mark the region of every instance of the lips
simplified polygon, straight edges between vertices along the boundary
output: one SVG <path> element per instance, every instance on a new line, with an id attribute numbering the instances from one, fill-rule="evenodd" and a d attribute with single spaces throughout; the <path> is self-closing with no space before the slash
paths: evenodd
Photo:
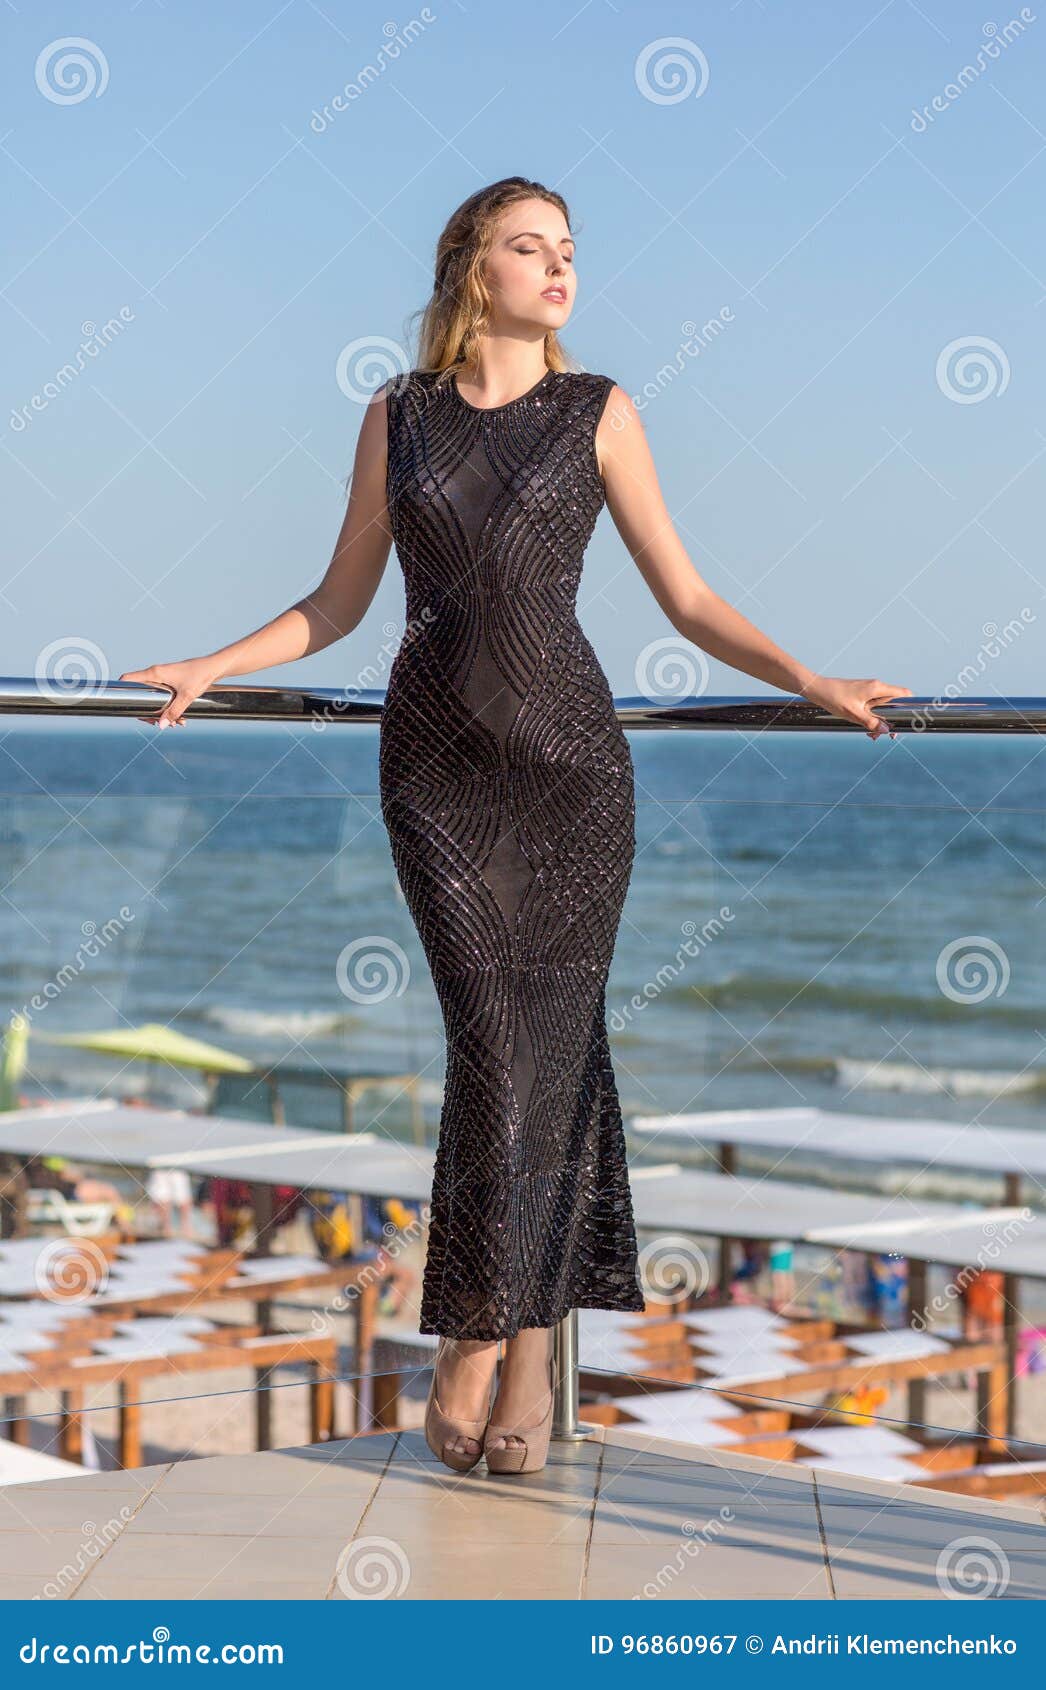
<path id="1" fill-rule="evenodd" d="M 551 300 L 554 302 L 564 303 L 566 299 L 566 292 L 564 288 L 556 286 L 543 291 L 541 297 Z"/>

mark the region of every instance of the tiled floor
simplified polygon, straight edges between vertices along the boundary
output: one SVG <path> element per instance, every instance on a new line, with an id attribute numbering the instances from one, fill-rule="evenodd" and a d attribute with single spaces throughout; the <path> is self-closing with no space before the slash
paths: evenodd
<path id="1" fill-rule="evenodd" d="M 1036 1509 L 962 1499 L 675 1444 L 638 1432 L 598 1431 L 582 1444 L 553 1444 L 546 1469 L 526 1476 L 454 1475 L 431 1456 L 419 1432 L 392 1434 L 261 1454 L 207 1458 L 127 1472 L 9 1487 L 0 1490 L 0 1597 L 213 1599 L 502 1598 L 931 1598 L 980 1595 L 1040 1599 L 1046 1596 L 1046 1525 Z"/>

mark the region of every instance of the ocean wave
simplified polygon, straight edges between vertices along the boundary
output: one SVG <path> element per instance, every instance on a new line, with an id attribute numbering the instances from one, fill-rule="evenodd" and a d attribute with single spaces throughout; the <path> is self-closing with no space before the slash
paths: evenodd
<path id="1" fill-rule="evenodd" d="M 1007 1071 L 1003 1070 L 933 1067 L 916 1064 L 836 1058 L 832 1064 L 839 1083 L 850 1089 L 877 1090 L 925 1094 L 945 1094 L 955 1097 L 995 1097 L 1004 1095 L 1027 1094 L 1046 1090 L 1046 1070 L 1034 1069 Z"/>
<path id="2" fill-rule="evenodd" d="M 356 1016 L 332 1011 L 271 1010 L 267 1011 L 233 1006 L 212 1006 L 204 1012 L 204 1020 L 223 1028 L 226 1032 L 246 1037 L 267 1038 L 288 1038 L 302 1043 L 312 1037 L 338 1033 L 358 1024 Z"/>
<path id="3" fill-rule="evenodd" d="M 754 1047 L 730 1061 L 731 1072 L 739 1073 L 817 1076 L 829 1084 L 852 1090 L 885 1091 L 924 1095 L 947 1095 L 955 1098 L 968 1097 L 1027 1096 L 1046 1091 L 1046 1068 L 1006 1069 L 954 1067 L 881 1060 L 875 1057 L 838 1057 L 827 1054 L 790 1055 L 787 1051 L 775 1051 L 772 1057 Z"/>
<path id="4" fill-rule="evenodd" d="M 711 1007 L 762 1008 L 774 1014 L 786 1006 L 867 1015 L 871 1017 L 900 1016 L 929 1022 L 957 1022 L 970 1014 L 970 1004 L 949 999 L 932 985 L 922 995 L 827 978 L 813 979 L 803 974 L 746 975 L 737 973 L 712 982 L 684 973 L 657 993 L 658 1002 L 687 1006 L 691 1011 L 703 1001 Z M 1041 1008 L 993 998 L 991 1009 L 993 1026 L 1037 1029 L 1042 1019 Z"/>

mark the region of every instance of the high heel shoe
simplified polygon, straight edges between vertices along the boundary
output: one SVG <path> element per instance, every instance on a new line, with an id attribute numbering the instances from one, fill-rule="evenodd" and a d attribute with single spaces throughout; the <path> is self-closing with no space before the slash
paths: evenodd
<path id="1" fill-rule="evenodd" d="M 549 1352 L 549 1374 L 550 1384 L 547 1408 L 541 1420 L 534 1426 L 499 1426 L 489 1419 L 483 1441 L 483 1451 L 489 1472 L 496 1474 L 524 1473 L 539 1470 L 546 1464 L 550 1438 L 557 1381 L 557 1367 L 554 1351 Z M 500 1448 L 490 1448 L 500 1438 L 507 1439 L 513 1437 L 523 1440 L 521 1445 L 513 1446 L 506 1441 Z"/>
<path id="2" fill-rule="evenodd" d="M 492 1376 L 488 1401 L 487 1416 L 480 1420 L 466 1420 L 447 1416 L 440 1407 L 436 1393 L 438 1364 L 446 1339 L 439 1337 L 425 1411 L 424 1430 L 428 1448 L 446 1465 L 457 1472 L 468 1472 L 477 1464 L 483 1452 L 482 1443 L 494 1397 L 494 1377 Z M 481 1447 L 473 1454 L 463 1451 L 449 1450 L 446 1445 L 458 1436 L 475 1440 Z"/>

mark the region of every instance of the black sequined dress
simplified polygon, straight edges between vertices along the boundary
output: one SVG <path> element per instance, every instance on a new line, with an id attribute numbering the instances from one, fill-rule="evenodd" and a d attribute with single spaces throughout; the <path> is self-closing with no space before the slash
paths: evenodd
<path id="1" fill-rule="evenodd" d="M 476 408 L 433 372 L 413 371 L 388 386 L 388 511 L 406 588 L 406 631 L 390 673 L 380 737 L 380 795 L 397 876 L 426 955 L 446 1028 L 447 1061 L 420 1316 L 421 1331 L 475 1339 L 508 1338 L 524 1327 L 549 1326 L 577 1307 L 639 1311 L 643 1306 L 621 1113 L 607 1037 L 605 988 L 635 849 L 633 766 L 605 675 L 575 613 L 584 553 L 605 497 L 593 439 L 614 380 L 598 374 L 550 371 L 524 395 L 492 409 Z"/>

